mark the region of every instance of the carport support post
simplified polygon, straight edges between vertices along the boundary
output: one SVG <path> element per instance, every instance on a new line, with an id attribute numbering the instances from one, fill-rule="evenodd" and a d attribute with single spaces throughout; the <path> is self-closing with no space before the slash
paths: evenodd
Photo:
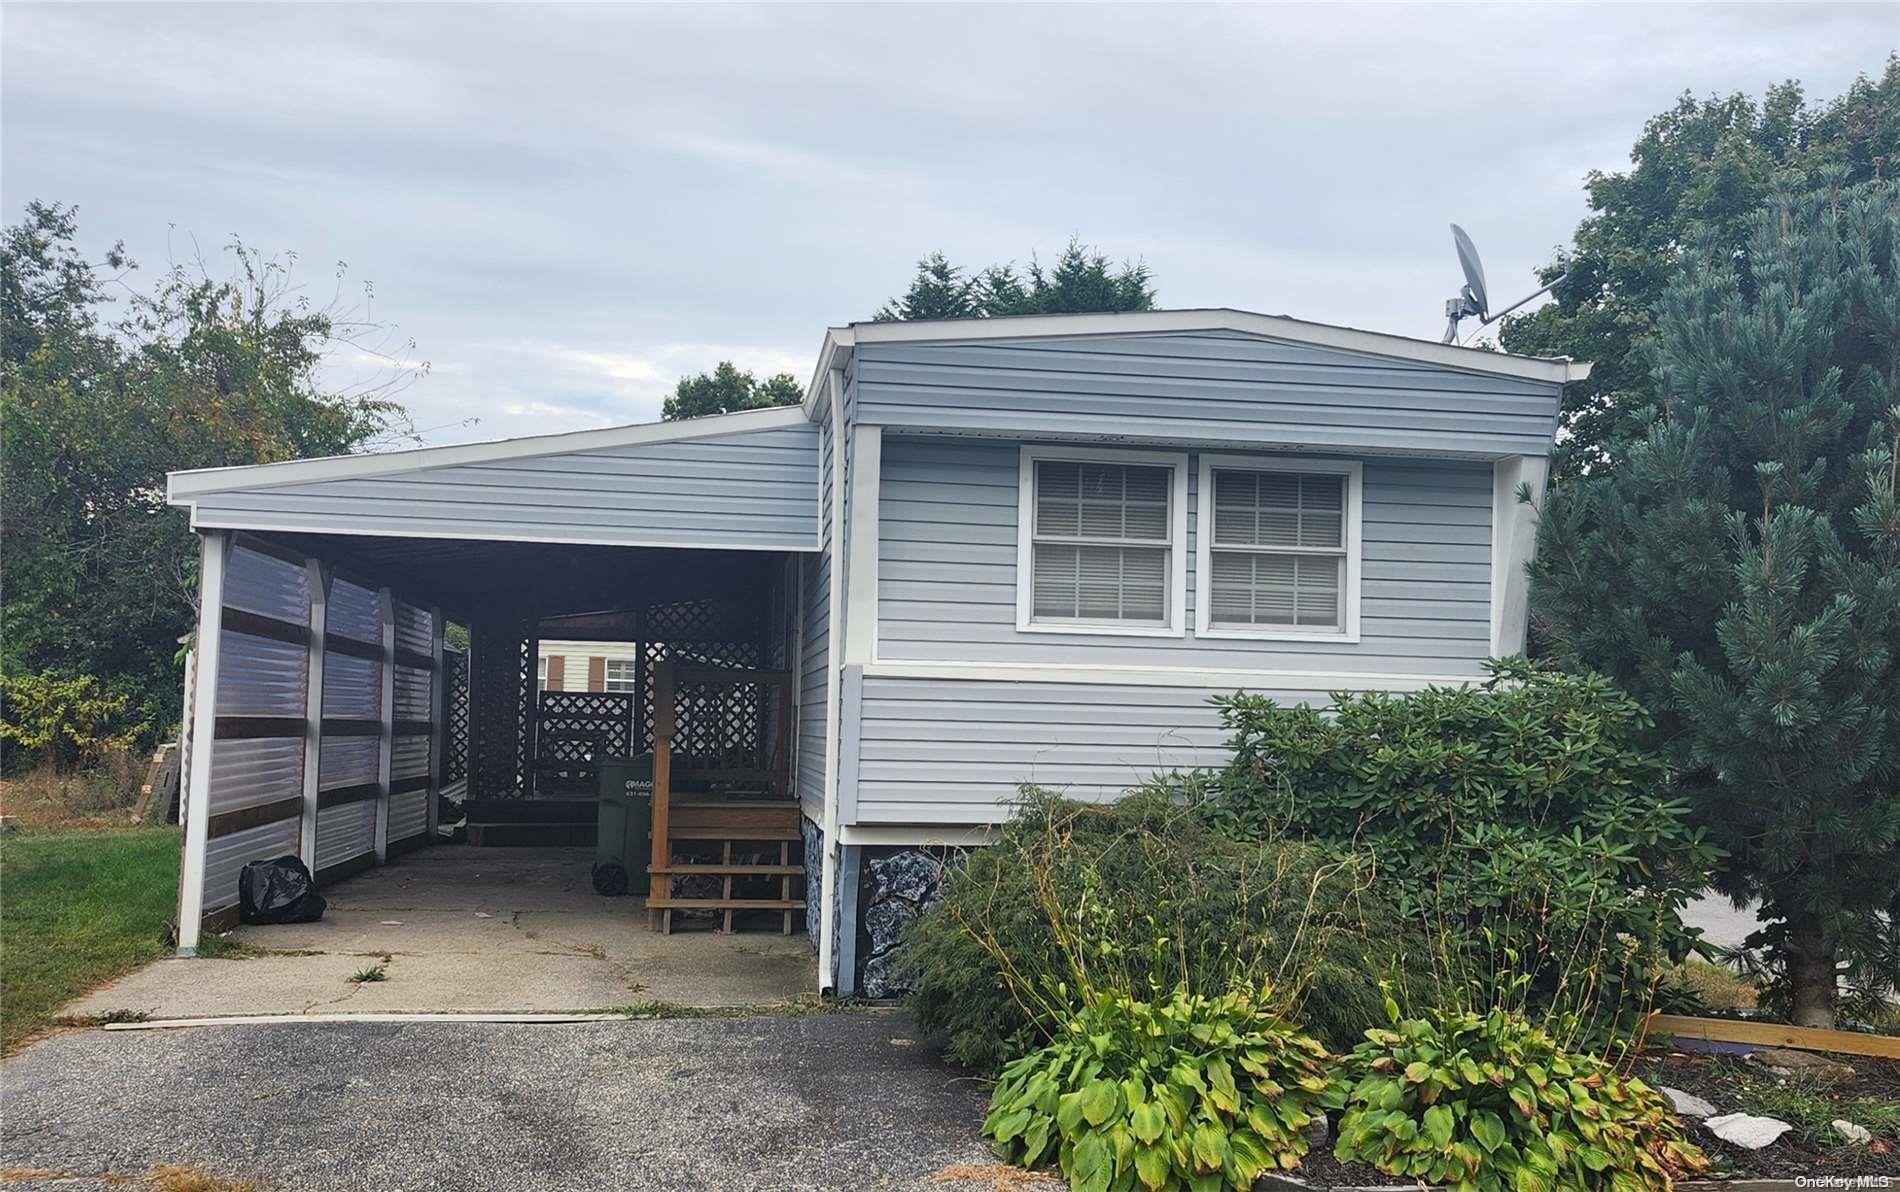
<path id="1" fill-rule="evenodd" d="M 395 667 L 395 618 L 393 593 L 387 586 L 378 589 L 380 633 L 380 712 L 377 793 L 374 844 L 376 864 L 386 863 L 393 765 L 394 718 L 393 709 Z"/>
<path id="2" fill-rule="evenodd" d="M 310 593 L 304 751 L 302 785 L 303 810 L 300 831 L 300 854 L 313 875 L 317 872 L 317 845 L 324 678 L 327 628 L 327 602 L 330 580 L 329 567 L 312 557 L 306 561 L 307 585 Z"/>
<path id="3" fill-rule="evenodd" d="M 431 684 L 431 724 L 426 842 L 432 844 L 436 842 L 439 823 L 439 807 L 447 734 L 447 671 L 445 663 L 445 626 L 440 606 L 430 606 L 432 671 Z"/>
<path id="4" fill-rule="evenodd" d="M 186 956 L 195 955 L 202 925 L 213 749 L 216 736 L 216 714 L 224 580 L 230 545 L 229 532 L 201 531 L 199 601 L 195 648 L 197 671 L 191 711 L 191 752 L 181 808 L 184 825 L 184 850 L 181 868 L 178 933 L 178 952 Z"/>

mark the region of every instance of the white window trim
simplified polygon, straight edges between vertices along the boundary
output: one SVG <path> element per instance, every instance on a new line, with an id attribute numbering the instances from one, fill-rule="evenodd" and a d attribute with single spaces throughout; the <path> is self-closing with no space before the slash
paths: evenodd
<path id="1" fill-rule="evenodd" d="M 618 658 L 608 657 L 603 660 L 602 683 L 604 692 L 623 693 L 637 693 L 638 675 L 635 659 L 630 658 Z M 612 677 L 612 668 L 618 665 L 627 668 L 630 672 L 626 678 L 617 680 Z M 608 685 L 616 681 L 630 684 L 626 687 L 615 687 Z"/>
<path id="2" fill-rule="evenodd" d="M 1019 453 L 1017 588 L 1017 628 L 1019 632 L 1106 636 L 1184 637 L 1187 557 L 1187 501 L 1189 458 L 1185 452 L 1155 452 L 1096 448 L 1023 445 Z M 1137 625 L 1114 622 L 1036 622 L 1033 617 L 1033 559 L 1034 483 L 1036 462 L 1047 460 L 1129 464 L 1171 468 L 1170 501 L 1170 533 L 1169 622 L 1164 625 Z"/>
<path id="3" fill-rule="evenodd" d="M 1202 454 L 1199 459 L 1198 486 L 1199 502 L 1196 549 L 1196 637 L 1280 641 L 1358 643 L 1361 637 L 1360 617 L 1362 560 L 1363 465 L 1358 461 L 1290 457 Z M 1344 632 L 1211 626 L 1211 556 L 1214 525 L 1212 475 L 1216 468 L 1342 475 L 1347 477 L 1344 526 L 1346 571 L 1344 587 Z"/>

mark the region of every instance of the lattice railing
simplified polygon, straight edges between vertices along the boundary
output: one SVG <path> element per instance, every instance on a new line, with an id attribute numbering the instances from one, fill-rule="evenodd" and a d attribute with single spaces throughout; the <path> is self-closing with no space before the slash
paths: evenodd
<path id="1" fill-rule="evenodd" d="M 629 751 L 635 699 L 631 692 L 600 692 L 547 691 L 541 693 L 536 746 L 537 773 L 557 773 L 570 778 L 591 778 L 594 759 L 603 756 L 625 756 Z"/>

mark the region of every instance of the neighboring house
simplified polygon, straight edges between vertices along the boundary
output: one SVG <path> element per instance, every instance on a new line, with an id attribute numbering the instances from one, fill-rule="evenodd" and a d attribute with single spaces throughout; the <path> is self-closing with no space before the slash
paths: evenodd
<path id="1" fill-rule="evenodd" d="M 796 673 L 783 720 L 755 698 L 760 753 L 787 757 L 806 854 L 821 987 L 882 989 L 888 941 L 928 893 L 936 848 L 981 842 L 1025 781 L 1105 800 L 1157 769 L 1219 762 L 1223 737 L 1209 697 L 1242 688 L 1289 701 L 1325 701 L 1332 690 L 1407 690 L 1480 678 L 1485 658 L 1522 649 L 1534 514 L 1516 492 L 1541 493 L 1564 383 L 1587 375 L 1587 364 L 1519 357 L 1228 309 L 855 325 L 827 332 L 804 407 L 485 444 L 174 475 L 171 499 L 190 506 L 211 558 L 230 530 L 260 549 L 352 572 L 399 614 L 406 598 L 471 625 L 476 681 L 471 783 L 478 797 L 523 796 L 523 667 L 536 637 L 663 642 L 666 656 Z M 225 695 L 199 689 L 193 741 L 218 759 L 192 770 L 192 799 L 219 816 Z M 218 905 L 220 877 L 195 888 L 194 877 L 282 843 L 262 833 L 243 847 L 188 842 L 184 923 Z M 324 860 L 325 779 L 314 764 L 296 788 L 306 849 Z M 261 684 L 226 655 L 214 686 Z"/>
<path id="2" fill-rule="evenodd" d="M 638 644 L 633 642 L 611 642 L 543 640 L 538 643 L 537 686 L 540 691 L 633 693 L 638 690 L 639 678 L 637 663 Z"/>

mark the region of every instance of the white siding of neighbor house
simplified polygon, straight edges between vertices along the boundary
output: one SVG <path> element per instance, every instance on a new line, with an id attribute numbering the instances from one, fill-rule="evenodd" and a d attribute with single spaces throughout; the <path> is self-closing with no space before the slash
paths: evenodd
<path id="1" fill-rule="evenodd" d="M 1234 331 L 1179 333 L 923 343 L 865 343 L 856 348 L 857 392 L 863 422 L 901 428 L 1035 435 L 1115 435 L 1138 439 L 1217 442 L 1226 446 L 1295 447 L 1487 458 L 1549 452 L 1560 400 L 1560 385 L 1279 341 Z"/>
<path id="2" fill-rule="evenodd" d="M 468 538 L 520 538 L 609 544 L 808 550 L 816 545 L 818 438 L 815 426 L 798 425 L 709 437 L 451 466 L 424 467 L 380 476 L 252 487 L 193 496 L 195 525 L 243 528 Z"/>

